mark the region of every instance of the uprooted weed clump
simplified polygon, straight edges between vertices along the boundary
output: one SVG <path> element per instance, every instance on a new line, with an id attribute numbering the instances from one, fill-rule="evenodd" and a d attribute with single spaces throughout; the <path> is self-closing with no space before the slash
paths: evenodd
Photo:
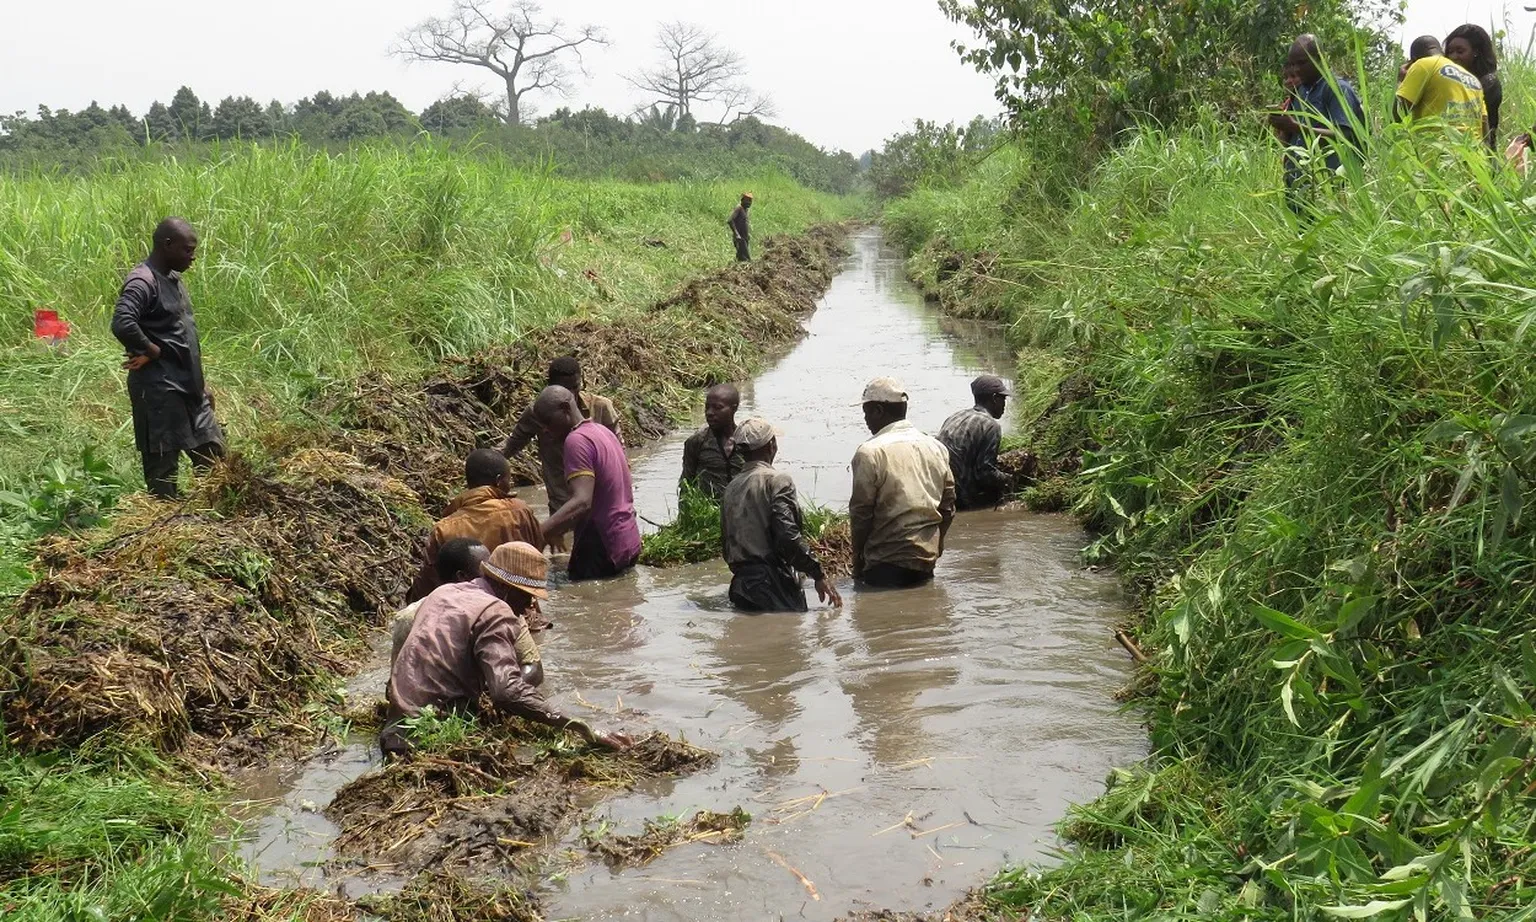
<path id="1" fill-rule="evenodd" d="M 409 575 L 408 562 L 426 522 L 414 492 L 345 455 L 311 448 L 261 468 L 234 457 L 200 480 L 187 501 L 174 505 L 132 496 L 107 527 L 49 541 L 39 549 L 46 574 L 17 602 L 15 638 L 0 666 L 10 676 L 2 703 L 9 742 L 30 749 L 73 745 L 104 731 L 174 752 L 193 734 L 221 741 L 305 704 L 361 649 L 360 628 L 376 623 L 398 601 Z"/>
<path id="2" fill-rule="evenodd" d="M 589 853 L 601 858 L 612 870 L 645 865 L 673 846 L 693 843 L 726 844 L 739 842 L 752 817 L 738 806 L 727 813 L 699 809 L 692 817 L 666 817 L 645 820 L 642 832 L 630 835 L 613 833 L 604 826 L 584 831 L 582 838 Z"/>
<path id="3" fill-rule="evenodd" d="M 678 511 L 673 521 L 642 537 L 641 563 L 647 566 L 664 567 L 699 562 L 720 557 L 722 553 L 721 509 L 719 503 L 693 486 L 684 484 L 679 496 Z M 803 507 L 803 530 L 813 552 L 829 576 L 844 576 L 851 571 L 852 561 L 851 535 L 846 515 L 817 505 Z"/>
<path id="4" fill-rule="evenodd" d="M 469 732 L 448 737 L 416 733 L 413 753 L 343 787 L 325 812 L 341 829 L 334 846 L 339 855 L 367 862 L 385 860 L 403 872 L 449 869 L 459 872 L 504 872 L 519 869 L 534 850 L 554 842 L 579 811 L 582 793 L 605 789 L 627 789 L 643 778 L 689 774 L 714 763 L 716 754 L 656 732 L 638 741 L 626 752 L 611 752 L 588 746 L 571 733 L 508 717 L 486 717 L 470 723 Z"/>
<path id="5" fill-rule="evenodd" d="M 643 311 L 611 318 L 571 318 L 549 329 L 527 331 L 510 344 L 447 362 L 440 374 L 424 382 L 404 386 L 387 380 L 364 381 L 337 407 L 343 422 L 343 444 L 360 458 L 416 488 L 429 509 L 440 508 L 460 485 L 464 455 L 475 446 L 498 446 L 545 384 L 549 360 L 569 354 L 581 360 L 585 389 L 614 400 L 622 417 L 624 438 L 631 443 L 663 434 L 699 388 L 741 377 L 767 352 L 794 340 L 834 274 L 838 258 L 845 254 L 845 228 L 830 225 L 815 227 L 802 236 L 770 238 L 759 260 L 727 267 L 695 281 Z M 518 477 L 533 484 L 539 481 L 538 464 L 530 451 L 516 460 Z"/>

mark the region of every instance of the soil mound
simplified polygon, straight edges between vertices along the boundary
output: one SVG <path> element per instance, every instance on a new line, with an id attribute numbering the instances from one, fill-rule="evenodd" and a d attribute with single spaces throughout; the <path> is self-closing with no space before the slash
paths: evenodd
<path id="1" fill-rule="evenodd" d="M 319 691 L 319 685 L 359 650 L 358 628 L 379 622 L 401 597 L 426 521 L 411 490 L 343 454 L 308 449 L 285 459 L 280 467 L 256 469 L 237 456 L 215 468 L 184 503 L 175 506 L 140 496 L 130 497 L 108 527 L 44 543 L 38 561 L 47 573 L 17 602 L 17 642 L 2 669 L 12 672 L 3 709 L 10 742 L 28 748 L 73 745 L 105 730 L 175 751 L 194 733 L 220 739 L 303 704 Z"/>
<path id="2" fill-rule="evenodd" d="M 406 874 L 427 870 L 508 875 L 523 869 L 534 851 L 554 843 L 578 814 L 584 796 L 601 789 L 627 789 L 643 778 L 692 773 L 715 762 L 716 755 L 658 732 L 639 741 L 628 752 L 616 753 L 591 749 L 567 734 L 510 717 L 485 726 L 468 737 L 438 750 L 420 751 L 344 786 L 324 812 L 341 830 L 334 844 L 337 853 L 367 864 L 385 863 Z"/>
<path id="3" fill-rule="evenodd" d="M 583 837 L 589 852 L 600 858 L 612 869 L 642 866 L 657 858 L 666 850 L 677 845 L 700 842 L 723 844 L 739 841 L 752 817 L 739 807 L 726 814 L 703 809 L 688 819 L 647 820 L 641 833 L 634 835 L 603 834 L 589 830 Z"/>

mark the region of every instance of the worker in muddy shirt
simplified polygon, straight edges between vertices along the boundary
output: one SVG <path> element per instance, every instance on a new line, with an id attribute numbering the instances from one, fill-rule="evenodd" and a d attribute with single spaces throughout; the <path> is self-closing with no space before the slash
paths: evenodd
<path id="1" fill-rule="evenodd" d="M 736 448 L 747 466 L 727 487 L 722 498 L 722 550 L 733 575 L 728 596 L 737 609 L 753 612 L 804 612 L 808 608 L 799 572 L 811 577 L 820 600 L 841 606 L 841 596 L 828 580 L 804 537 L 802 514 L 792 477 L 771 465 L 778 451 L 774 427 L 760 419 L 749 419 L 735 429 Z"/>
<path id="2" fill-rule="evenodd" d="M 437 585 L 472 581 L 480 577 L 482 565 L 490 559 L 490 550 L 476 538 L 451 538 L 443 544 L 436 559 Z M 540 685 L 543 680 L 541 654 L 530 629 L 520 632 L 515 643 L 515 650 L 525 678 L 534 686 Z M 416 617 L 425 599 L 411 603 L 396 613 L 391 623 L 391 648 L 390 665 L 393 666 L 414 624 Z M 525 621 L 538 603 L 535 599 L 524 614 Z"/>
<path id="3" fill-rule="evenodd" d="M 446 516 L 435 524 L 425 546 L 422 565 L 407 596 L 407 601 L 420 600 L 441 584 L 436 566 L 439 549 L 450 539 L 463 537 L 474 538 L 488 548 L 515 541 L 538 545 L 541 540 L 540 524 L 532 509 L 512 493 L 510 467 L 505 456 L 494 449 L 476 449 L 465 461 L 465 489 L 450 502 Z"/>
<path id="4" fill-rule="evenodd" d="M 198 332 L 182 276 L 194 263 L 199 240 L 195 230 L 182 218 L 167 218 L 154 229 L 149 257 L 130 272 L 119 294 L 110 329 L 126 350 L 127 383 L 136 440 L 148 492 L 160 497 L 176 497 L 180 454 L 186 452 L 195 469 L 205 469 L 224 454 L 223 434 L 214 414 L 214 398 L 204 379 Z"/>
<path id="5" fill-rule="evenodd" d="M 737 207 L 732 212 L 727 223 L 731 232 L 738 262 L 750 261 L 750 232 L 749 211 L 753 203 L 753 196 L 751 192 L 744 192 Z"/>
<path id="6" fill-rule="evenodd" d="M 956 490 L 946 446 L 918 430 L 907 421 L 907 394 L 897 380 L 884 377 L 872 380 L 863 392 L 863 408 L 867 426 L 874 435 L 857 449 L 852 462 L 853 484 L 849 507 L 854 576 L 864 585 L 880 588 L 899 588 L 919 585 L 931 579 L 956 509 Z"/>
<path id="7" fill-rule="evenodd" d="M 568 532 L 576 532 L 568 567 L 568 576 L 573 582 L 617 576 L 635 566 L 642 545 L 634 508 L 631 474 L 622 444 L 612 432 L 581 415 L 572 392 L 553 385 L 542 392 L 533 407 L 538 424 L 551 437 L 563 440 L 564 475 L 571 496 L 566 503 L 543 524 L 543 542 L 552 545 Z"/>
<path id="8" fill-rule="evenodd" d="M 442 585 L 424 600 L 392 666 L 388 691 L 389 719 L 380 737 L 385 753 L 399 756 L 410 749 L 402 721 L 430 707 L 442 712 L 473 711 L 484 698 L 501 713 L 575 731 L 592 743 L 622 749 L 630 743 L 621 733 L 598 733 L 581 721 L 568 718 L 550 705 L 535 687 L 535 670 L 517 656 L 518 636 L 526 631 L 522 616 L 534 599 L 547 599 L 547 560 L 538 549 L 520 541 L 498 546 L 482 565 L 479 579 Z"/>
<path id="9" fill-rule="evenodd" d="M 679 486 L 691 484 L 709 497 L 718 501 L 729 483 L 743 468 L 745 461 L 735 449 L 733 438 L 736 429 L 735 414 L 739 407 L 739 391 L 731 384 L 720 384 L 711 388 L 706 396 L 705 409 L 706 425 L 689 437 L 684 444 L 682 473 Z"/>
<path id="10" fill-rule="evenodd" d="M 563 441 L 552 437 L 540 428 L 531 406 L 522 415 L 501 449 L 505 457 L 512 458 L 532 441 L 537 441 L 541 470 L 547 493 L 549 510 L 553 516 L 570 497 L 568 486 L 564 478 Z M 548 370 L 547 383 L 552 386 L 560 386 L 574 394 L 582 416 L 604 426 L 621 439 L 620 424 L 615 406 L 608 398 L 582 391 L 582 373 L 578 360 L 570 355 L 553 360 Z"/>
<path id="11" fill-rule="evenodd" d="M 955 481 L 957 507 L 963 510 L 995 506 L 1000 500 L 1007 481 L 997 464 L 1001 440 L 1001 426 L 998 421 L 1003 415 L 1010 392 L 1005 382 L 997 376 L 981 375 L 970 384 L 975 406 L 951 415 L 940 428 L 938 438 L 948 450 L 951 471 Z"/>

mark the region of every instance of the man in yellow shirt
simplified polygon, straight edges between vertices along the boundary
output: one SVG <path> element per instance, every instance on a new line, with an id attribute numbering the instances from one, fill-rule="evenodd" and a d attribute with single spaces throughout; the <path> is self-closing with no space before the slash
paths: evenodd
<path id="1" fill-rule="evenodd" d="M 1410 47 L 1410 57 L 1396 93 L 1395 117 L 1400 120 L 1410 116 L 1415 120 L 1434 118 L 1456 127 L 1480 141 L 1484 135 L 1487 115 L 1482 86 L 1477 78 L 1444 55 L 1439 41 L 1432 36 L 1423 36 L 1414 40 Z"/>

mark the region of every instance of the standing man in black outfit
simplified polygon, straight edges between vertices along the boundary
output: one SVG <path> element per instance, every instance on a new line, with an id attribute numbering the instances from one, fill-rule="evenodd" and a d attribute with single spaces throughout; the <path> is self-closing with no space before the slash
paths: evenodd
<path id="1" fill-rule="evenodd" d="M 738 262 L 751 261 L 749 246 L 750 236 L 750 229 L 748 212 L 753 203 L 753 196 L 751 192 L 744 192 L 741 197 L 739 205 L 734 209 L 728 221 L 736 251 L 736 258 Z"/>
<path id="2" fill-rule="evenodd" d="M 154 229 L 150 256 L 129 273 L 116 302 L 110 329 L 126 350 L 127 382 L 136 440 L 149 493 L 170 499 L 178 495 L 177 477 L 180 453 L 187 453 L 195 469 L 205 469 L 224 454 L 223 434 L 214 414 L 214 398 L 204 379 L 198 332 L 182 276 L 194 263 L 199 237 L 187 221 L 174 217 L 165 219 Z"/>

